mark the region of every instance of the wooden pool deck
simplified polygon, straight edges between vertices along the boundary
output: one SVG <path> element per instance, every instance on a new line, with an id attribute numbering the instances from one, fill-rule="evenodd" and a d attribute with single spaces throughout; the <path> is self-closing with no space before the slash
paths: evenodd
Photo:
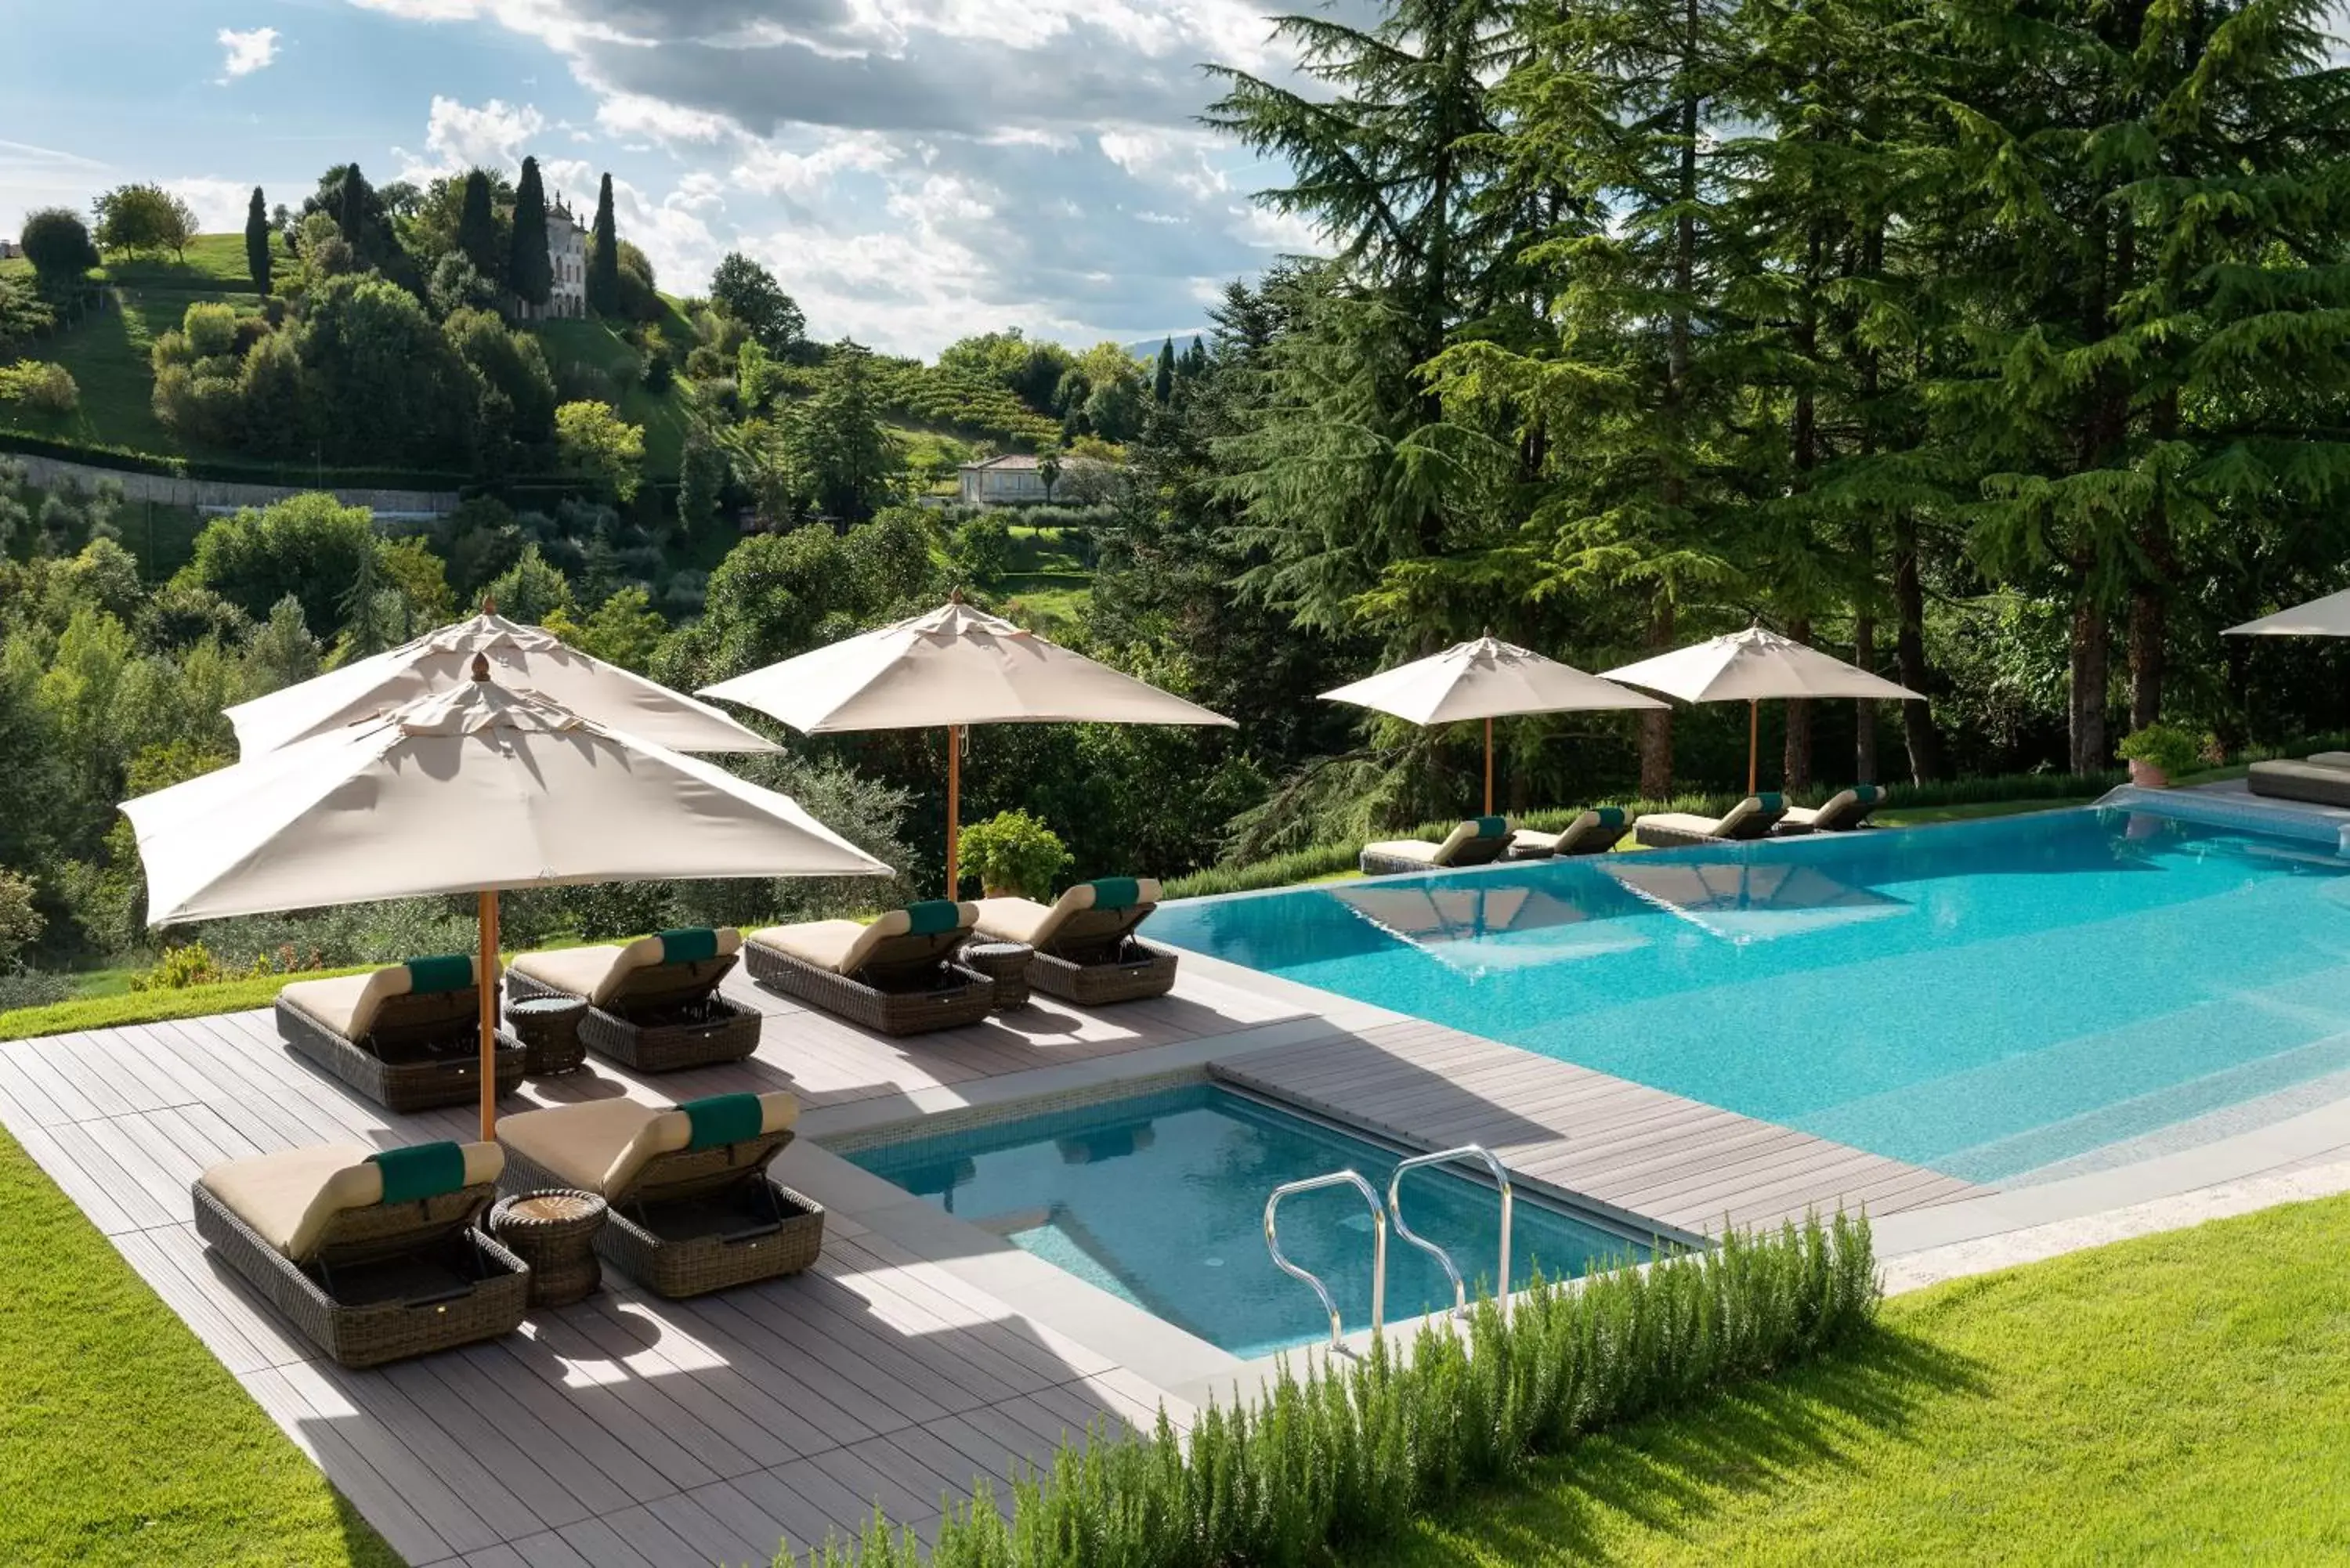
<path id="1" fill-rule="evenodd" d="M 472 1134 L 469 1107 L 397 1116 L 356 1097 L 286 1052 L 265 1011 L 0 1044 L 0 1121 L 286 1431 L 410 1563 L 498 1568 L 769 1562 L 784 1537 L 800 1545 L 861 1527 L 876 1502 L 919 1529 L 977 1477 L 999 1477 L 1095 1421 L 1149 1423 L 1163 1403 L 1180 1425 L 1191 1408 L 1120 1356 L 1054 1326 L 1049 1292 L 1021 1311 L 976 1285 L 951 1253 L 929 1253 L 835 1208 L 819 1263 L 807 1274 L 684 1303 L 658 1301 L 608 1271 L 605 1294 L 533 1318 L 505 1340 L 364 1373 L 328 1363 L 208 1252 L 192 1229 L 187 1187 L 200 1169 L 225 1158 L 338 1139 L 387 1145 Z M 526 1086 L 508 1109 L 625 1095 L 656 1104 L 727 1090 L 792 1087 L 813 1110 L 895 1114 L 994 1078 L 993 1094 L 1024 1094 L 1061 1067 L 1130 1055 L 1133 1076 L 1166 1071 L 1172 1056 L 1428 1148 L 1474 1138 L 1528 1176 L 1690 1231 L 1864 1200 L 1877 1214 L 1969 1193 L 1965 1184 L 1432 1024 L 1324 1018 L 1295 988 L 1253 985 L 1226 967 L 1191 961 L 1170 997 L 1085 1013 L 1047 1002 L 985 1024 L 904 1042 L 878 1037 L 731 978 L 727 992 L 767 1015 L 761 1050 L 744 1064 L 640 1080 L 608 1066 Z M 845 1170 L 807 1141 L 787 1154 Z"/>

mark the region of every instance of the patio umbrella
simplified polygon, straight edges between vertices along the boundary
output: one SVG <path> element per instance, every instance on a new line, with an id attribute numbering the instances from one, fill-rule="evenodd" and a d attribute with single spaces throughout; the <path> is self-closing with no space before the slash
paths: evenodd
<path id="1" fill-rule="evenodd" d="M 962 603 L 959 597 L 937 609 L 699 690 L 697 694 L 755 708 L 807 734 L 941 726 L 947 730 L 947 895 L 953 897 L 958 885 L 959 742 L 965 726 L 1008 722 L 1107 722 L 1232 726 L 1233 721 L 1057 646 L 1017 626 Z"/>
<path id="2" fill-rule="evenodd" d="M 1322 694 L 1322 699 L 1383 711 L 1419 725 L 1482 719 L 1484 732 L 1483 812 L 1490 815 L 1493 810 L 1492 720 L 1497 717 L 1551 711 L 1656 709 L 1667 706 L 1653 699 L 1487 635 Z"/>
<path id="3" fill-rule="evenodd" d="M 1750 705 L 1750 750 L 1747 791 L 1756 791 L 1760 700 L 1798 698 L 1924 700 L 1914 691 L 1758 626 L 1604 672 L 1607 679 L 1663 692 L 1693 703 L 1743 700 Z"/>
<path id="4" fill-rule="evenodd" d="M 529 690 L 586 719 L 613 726 L 634 737 L 678 751 L 702 753 L 772 753 L 774 744 L 716 709 L 568 647 L 541 628 L 504 619 L 486 605 L 481 615 L 424 634 L 401 646 L 227 710 L 244 757 L 250 757 L 383 713 L 421 696 L 466 684 L 475 655 L 488 659 L 494 680 L 511 690 Z"/>
<path id="5" fill-rule="evenodd" d="M 483 1137 L 494 1131 L 494 973 L 500 889 L 588 882 L 775 876 L 886 875 L 889 869 L 832 832 L 787 797 L 748 783 L 715 766 L 581 718 L 532 693 L 512 691 L 489 680 L 487 657 L 476 656 L 473 680 L 397 710 L 125 803 L 148 879 L 150 924 L 427 895 L 474 892 L 480 921 Z"/>

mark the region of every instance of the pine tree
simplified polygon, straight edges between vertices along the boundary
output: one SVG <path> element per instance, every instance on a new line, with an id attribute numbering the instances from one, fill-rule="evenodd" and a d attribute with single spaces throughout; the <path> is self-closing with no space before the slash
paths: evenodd
<path id="1" fill-rule="evenodd" d="M 1171 400 L 1176 373 L 1176 356 L 1170 337 L 1162 340 L 1162 346 L 1158 358 L 1154 387 L 1154 400 L 1159 406 L 1164 407 Z"/>
<path id="2" fill-rule="evenodd" d="M 506 286 L 525 306 L 544 306 L 551 296 L 553 282 L 551 255 L 548 247 L 547 212 L 540 171 L 535 157 L 525 157 L 516 187 L 515 204 L 505 276 Z"/>
<path id="3" fill-rule="evenodd" d="M 477 168 L 469 171 L 465 178 L 455 241 L 456 248 L 484 278 L 494 279 L 500 275 L 496 221 L 494 207 L 491 180 L 485 171 Z"/>
<path id="4" fill-rule="evenodd" d="M 1179 360 L 1178 367 L 1179 374 L 1187 379 L 1196 378 L 1206 370 L 1209 365 L 1208 351 L 1200 335 L 1195 334 L 1191 343 Z"/>
<path id="5" fill-rule="evenodd" d="M 244 240 L 249 275 L 258 295 L 265 297 L 270 294 L 273 275 L 272 224 L 262 188 L 256 186 L 251 194 L 244 233 Z"/>
<path id="6" fill-rule="evenodd" d="M 611 178 L 608 171 L 602 176 L 588 249 L 588 270 L 585 284 L 588 305 L 599 315 L 615 317 L 620 312 L 620 276 Z"/>

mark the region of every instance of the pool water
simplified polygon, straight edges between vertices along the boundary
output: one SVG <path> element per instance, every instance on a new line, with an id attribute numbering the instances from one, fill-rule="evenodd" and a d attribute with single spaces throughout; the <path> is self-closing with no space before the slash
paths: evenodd
<path id="1" fill-rule="evenodd" d="M 1170 905 L 1152 919 L 1152 938 L 1969 1179 L 1996 1181 L 2350 1067 L 2350 864 L 2312 842 L 2111 809 L 2083 808 L 1970 824 L 1544 862 L 1446 876 L 1397 877 Z"/>
<path id="2" fill-rule="evenodd" d="M 1351 1166 L 1384 1198 L 1398 1157 L 1376 1145 L 1211 1085 L 1197 1085 L 848 1153 L 851 1161 L 1083 1279 L 1237 1355 L 1250 1357 L 1326 1338 L 1328 1320 L 1310 1287 L 1274 1267 L 1262 1234 L 1262 1210 L 1274 1186 Z M 1279 1210 L 1283 1250 L 1328 1286 L 1349 1332 L 1368 1326 L 1373 1242 L 1369 1206 L 1350 1188 L 1292 1195 Z M 1497 1262 L 1498 1197 L 1491 1189 L 1444 1170 L 1422 1168 L 1405 1178 L 1401 1209 L 1412 1230 L 1447 1250 L 1472 1291 L 1492 1284 Z M 1547 1277 L 1580 1275 L 1595 1265 L 1646 1254 L 1646 1249 L 1520 1196 L 1513 1207 L 1512 1275 L 1522 1287 L 1538 1266 Z M 1386 1307 L 1389 1322 L 1452 1305 L 1450 1284 L 1434 1259 L 1390 1234 Z"/>

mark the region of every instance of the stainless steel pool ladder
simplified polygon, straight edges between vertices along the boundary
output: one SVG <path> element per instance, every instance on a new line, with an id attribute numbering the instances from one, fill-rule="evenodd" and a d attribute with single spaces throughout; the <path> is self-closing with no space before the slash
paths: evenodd
<path id="1" fill-rule="evenodd" d="M 1467 1302 L 1466 1283 L 1446 1250 L 1412 1231 L 1404 1220 L 1399 1202 L 1401 1182 L 1406 1173 L 1415 1168 L 1471 1158 L 1480 1160 L 1490 1169 L 1499 1195 L 1499 1242 L 1495 1292 L 1504 1323 L 1509 1321 L 1512 1309 L 1510 1280 L 1513 1188 L 1505 1167 L 1483 1146 L 1471 1144 L 1406 1158 L 1396 1167 L 1388 1189 L 1387 1208 L 1398 1237 L 1432 1255 L 1449 1278 L 1455 1292 L 1454 1316 L 1465 1316 Z"/>
<path id="2" fill-rule="evenodd" d="M 1388 1216 L 1370 1183 L 1352 1168 L 1280 1184 L 1270 1193 L 1263 1213 L 1264 1237 L 1274 1263 L 1285 1272 L 1308 1284 L 1315 1291 L 1327 1314 L 1330 1329 L 1330 1349 L 1341 1352 L 1345 1349 L 1339 1308 L 1324 1282 L 1315 1275 L 1290 1260 L 1282 1251 L 1277 1237 L 1277 1209 L 1284 1196 L 1336 1186 L 1352 1186 L 1365 1200 L 1372 1219 L 1374 1243 L 1371 1308 L 1371 1329 L 1376 1335 L 1383 1327 Z"/>

